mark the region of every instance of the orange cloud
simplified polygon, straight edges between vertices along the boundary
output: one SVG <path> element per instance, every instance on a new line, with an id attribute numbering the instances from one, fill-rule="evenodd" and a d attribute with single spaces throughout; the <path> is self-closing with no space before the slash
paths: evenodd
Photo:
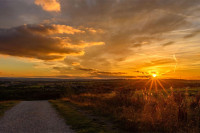
<path id="1" fill-rule="evenodd" d="M 70 45 L 70 43 L 68 45 L 68 46 L 73 47 L 81 47 L 79 48 L 83 47 L 81 48 L 88 47 L 98 45 L 105 45 L 105 42 L 88 42 L 81 40 L 75 44 L 71 43 Z M 71 40 L 69 39 L 68 39 L 69 43 Z M 64 41 L 65 41 L 65 40 L 64 39 Z"/>
<path id="2" fill-rule="evenodd" d="M 60 34 L 65 34 L 63 33 L 70 34 L 79 33 L 83 33 L 85 32 L 74 28 L 70 26 L 62 25 L 55 25 L 55 24 L 51 26 L 55 29 L 56 29 L 56 32 Z M 53 33 L 55 34 L 54 30 Z"/>
<path id="3" fill-rule="evenodd" d="M 35 0 L 35 4 L 42 7 L 43 10 L 51 12 L 58 12 L 62 9 L 60 9 L 60 4 L 58 0 Z"/>
<path id="4" fill-rule="evenodd" d="M 70 26 L 64 25 L 58 25 L 54 24 L 50 25 L 45 25 L 41 24 L 39 25 L 24 25 L 24 28 L 29 31 L 32 32 L 39 34 L 46 34 L 50 35 L 57 34 L 71 34 L 80 33 L 84 33 L 86 32 L 78 29 L 76 29 Z"/>

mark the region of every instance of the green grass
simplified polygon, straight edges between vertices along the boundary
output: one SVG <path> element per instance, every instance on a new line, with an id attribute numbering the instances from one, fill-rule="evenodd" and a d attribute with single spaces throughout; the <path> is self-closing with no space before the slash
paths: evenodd
<path id="1" fill-rule="evenodd" d="M 0 101 L 0 116 L 2 116 L 6 110 L 10 109 L 12 107 L 18 103 L 20 102 L 18 101 Z"/>
<path id="2" fill-rule="evenodd" d="M 114 131 L 107 131 L 109 130 L 105 128 L 104 125 L 102 125 L 97 122 L 96 121 L 89 118 L 76 109 L 74 105 L 73 105 L 69 102 L 61 100 L 50 100 L 50 102 L 64 118 L 67 124 L 71 126 L 71 129 L 75 130 L 78 133 L 111 133 Z"/>

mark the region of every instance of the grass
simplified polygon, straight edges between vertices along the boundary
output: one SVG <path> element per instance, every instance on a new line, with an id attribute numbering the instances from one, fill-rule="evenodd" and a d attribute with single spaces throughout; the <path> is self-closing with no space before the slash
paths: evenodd
<path id="1" fill-rule="evenodd" d="M 114 131 L 109 130 L 105 127 L 104 126 L 106 125 L 100 124 L 94 119 L 92 119 L 88 117 L 79 111 L 77 109 L 74 105 L 67 101 L 61 100 L 50 100 L 50 102 L 64 118 L 67 124 L 71 126 L 71 129 L 75 130 L 78 133 L 111 133 Z"/>
<path id="2" fill-rule="evenodd" d="M 155 92 L 150 94 L 146 91 L 142 90 L 138 92 L 133 89 L 120 88 L 115 90 L 112 95 L 108 95 L 96 93 L 84 93 L 77 95 L 73 95 L 65 99 L 79 106 L 85 107 L 85 109 L 92 109 L 95 115 L 108 116 L 112 118 L 115 123 L 121 130 L 125 130 L 131 132 L 199 132 L 200 128 L 200 94 L 198 89 L 194 89 L 190 88 L 186 89 L 179 89 L 182 91 L 171 89 L 172 90 L 167 90 L 169 94 L 167 95 L 162 92 L 163 91 Z M 191 95 L 194 90 L 197 92 Z"/>
<path id="3" fill-rule="evenodd" d="M 0 116 L 2 116 L 6 110 L 10 109 L 12 107 L 18 103 L 20 102 L 18 101 L 0 101 Z"/>

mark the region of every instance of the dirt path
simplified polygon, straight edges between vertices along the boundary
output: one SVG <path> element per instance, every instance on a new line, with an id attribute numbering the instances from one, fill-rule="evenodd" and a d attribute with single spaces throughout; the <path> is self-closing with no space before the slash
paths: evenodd
<path id="1" fill-rule="evenodd" d="M 0 120 L 0 133 L 74 133 L 65 123 L 63 119 L 59 117 L 55 110 L 53 109 L 48 101 L 22 101 L 22 102 L 15 106 L 4 114 L 4 115 Z"/>

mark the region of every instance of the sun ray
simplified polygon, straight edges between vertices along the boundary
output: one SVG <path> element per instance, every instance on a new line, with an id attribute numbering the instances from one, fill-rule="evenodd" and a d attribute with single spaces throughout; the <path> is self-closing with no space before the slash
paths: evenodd
<path id="1" fill-rule="evenodd" d="M 157 80 L 155 78 L 155 87 L 156 93 L 158 91 L 157 86 Z"/>
<path id="2" fill-rule="evenodd" d="M 152 80 L 153 79 L 149 79 L 145 84 L 145 86 L 149 84 Z"/>
<path id="3" fill-rule="evenodd" d="M 159 82 L 161 81 L 157 80 L 159 84 L 160 85 L 167 95 L 168 95 L 168 93 L 161 83 Z"/>
<path id="4" fill-rule="evenodd" d="M 150 93 L 153 85 L 153 82 L 155 81 L 151 80 L 151 84 L 149 90 Z"/>

